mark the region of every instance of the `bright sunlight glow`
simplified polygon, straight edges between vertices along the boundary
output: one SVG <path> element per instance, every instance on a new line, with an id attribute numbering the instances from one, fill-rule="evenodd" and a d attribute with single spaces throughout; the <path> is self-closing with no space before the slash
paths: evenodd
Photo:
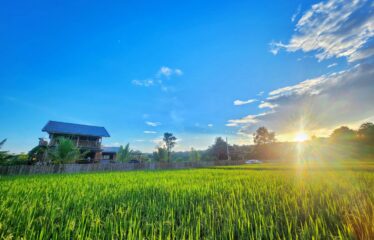
<path id="1" fill-rule="evenodd" d="M 298 142 L 303 142 L 307 140 L 308 139 L 308 135 L 304 132 L 298 132 L 295 137 L 294 140 Z"/>

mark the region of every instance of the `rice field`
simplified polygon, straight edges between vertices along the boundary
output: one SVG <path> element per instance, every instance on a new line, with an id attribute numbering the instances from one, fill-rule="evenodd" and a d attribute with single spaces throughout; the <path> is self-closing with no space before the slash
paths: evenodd
<path id="1" fill-rule="evenodd" d="M 238 239 L 374 239 L 374 164 L 369 162 L 337 163 L 333 165 L 309 165 L 269 164 L 201 169 L 154 171 L 141 171 L 102 173 L 5 177 L 0 177 L 0 239 Z"/>

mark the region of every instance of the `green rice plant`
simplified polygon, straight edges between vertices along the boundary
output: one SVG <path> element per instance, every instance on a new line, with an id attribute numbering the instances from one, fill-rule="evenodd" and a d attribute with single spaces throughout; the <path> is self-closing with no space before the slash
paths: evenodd
<path id="1" fill-rule="evenodd" d="M 338 164 L 314 164 L 306 166 L 283 164 L 268 164 L 202 169 L 75 174 L 20 176 L 0 177 L 0 239 L 199 239 L 374 239 L 374 164 L 369 162 L 349 162 Z"/>

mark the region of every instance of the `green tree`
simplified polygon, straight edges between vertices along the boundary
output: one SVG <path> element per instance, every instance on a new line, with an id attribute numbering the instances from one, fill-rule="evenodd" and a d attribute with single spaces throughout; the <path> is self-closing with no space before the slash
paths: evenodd
<path id="1" fill-rule="evenodd" d="M 275 159 L 278 154 L 278 153 L 275 149 L 275 144 L 274 144 L 276 141 L 275 134 L 274 132 L 270 132 L 266 127 L 259 127 L 253 135 L 253 140 L 255 144 L 254 148 L 252 153 L 254 157 L 261 159 Z"/>
<path id="2" fill-rule="evenodd" d="M 56 146 L 49 149 L 48 150 L 48 156 L 52 163 L 58 164 L 69 163 L 74 162 L 83 158 L 87 153 L 88 152 L 81 153 L 79 149 L 76 146 L 70 139 L 62 138 L 58 138 L 57 140 L 57 144 Z"/>
<path id="3" fill-rule="evenodd" d="M 0 151 L 0 165 L 6 164 L 9 161 L 13 158 L 13 155 L 9 154 L 8 151 Z M 0 142 L 0 150 L 1 150 L 3 146 L 7 140 L 8 139 L 5 139 Z"/>
<path id="4" fill-rule="evenodd" d="M 35 164 L 33 163 L 44 161 L 45 155 L 47 153 L 48 149 L 48 147 L 43 145 L 39 145 L 35 147 L 28 152 L 28 160 L 29 164 Z"/>
<path id="5" fill-rule="evenodd" d="M 336 142 L 344 142 L 351 141 L 355 140 L 356 136 L 356 132 L 353 130 L 345 126 L 341 126 L 333 131 L 334 132 L 330 135 L 330 139 Z"/>
<path id="6" fill-rule="evenodd" d="M 213 160 L 226 160 L 228 159 L 227 152 L 227 146 L 228 148 L 226 141 L 224 141 L 222 137 L 219 137 L 215 139 L 215 143 L 207 149 L 207 156 L 204 157 L 208 160 L 210 159 Z"/>
<path id="7" fill-rule="evenodd" d="M 175 146 L 177 138 L 175 136 L 174 137 L 172 133 L 166 133 L 168 132 L 164 133 L 164 137 L 163 140 L 165 144 L 167 152 L 167 161 L 170 162 L 171 160 L 171 151 L 174 146 Z"/>
<path id="8" fill-rule="evenodd" d="M 359 139 L 367 143 L 369 143 L 373 144 L 374 142 L 374 124 L 370 122 L 365 122 L 367 123 L 363 123 L 358 130 L 358 135 Z"/>
<path id="9" fill-rule="evenodd" d="M 193 148 L 191 148 L 189 155 L 189 161 L 193 162 L 194 161 L 200 161 L 201 157 L 199 151 L 197 151 Z"/>
<path id="10" fill-rule="evenodd" d="M 253 135 L 253 140 L 256 146 L 257 145 L 262 145 L 272 143 L 276 141 L 275 134 L 274 132 L 269 132 L 267 128 L 265 127 L 261 127 L 256 130 L 256 131 Z"/>
<path id="11" fill-rule="evenodd" d="M 153 160 L 157 162 L 163 161 L 167 161 L 167 153 L 166 149 L 162 147 L 158 147 L 157 150 L 158 151 L 153 152 Z"/>
<path id="12" fill-rule="evenodd" d="M 133 151 L 130 148 L 129 142 L 124 148 L 122 145 L 121 145 L 118 152 L 117 151 L 116 159 L 117 161 L 122 162 L 127 162 L 131 160 Z"/>

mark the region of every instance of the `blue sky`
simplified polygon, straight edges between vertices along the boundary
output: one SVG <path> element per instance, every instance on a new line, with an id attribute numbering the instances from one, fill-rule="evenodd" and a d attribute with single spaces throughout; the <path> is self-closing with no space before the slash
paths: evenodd
<path id="1" fill-rule="evenodd" d="M 218 136 L 228 137 L 232 143 L 251 144 L 251 134 L 259 125 L 264 125 L 277 132 L 281 139 L 287 139 L 300 128 L 314 134 L 326 134 L 331 128 L 340 124 L 353 125 L 374 116 L 373 108 L 366 104 L 358 113 L 340 114 L 347 106 L 354 107 L 363 102 L 371 101 L 372 80 L 373 40 L 373 2 L 363 0 L 351 5 L 334 0 L 324 1 L 274 1 L 201 1 L 186 1 L 180 4 L 173 1 L 115 1 L 99 3 L 88 1 L 7 1 L 0 10 L 1 53 L 0 58 L 0 138 L 8 138 L 5 149 L 15 152 L 27 151 L 37 144 L 38 137 L 46 137 L 40 130 L 48 120 L 53 120 L 105 126 L 112 136 L 103 142 L 108 145 L 131 144 L 133 148 L 149 152 L 154 149 L 164 131 L 173 132 L 179 140 L 176 150 L 182 150 L 191 148 L 204 149 Z M 315 114 L 330 103 L 332 98 L 336 107 L 322 113 Z M 342 89 L 354 86 L 354 91 L 346 98 Z M 316 45 L 313 38 L 321 32 L 320 43 Z M 330 34 L 329 38 L 324 39 L 323 31 Z M 343 81 L 351 76 L 352 80 L 348 84 Z M 331 45 L 346 46 L 334 49 Z"/>

